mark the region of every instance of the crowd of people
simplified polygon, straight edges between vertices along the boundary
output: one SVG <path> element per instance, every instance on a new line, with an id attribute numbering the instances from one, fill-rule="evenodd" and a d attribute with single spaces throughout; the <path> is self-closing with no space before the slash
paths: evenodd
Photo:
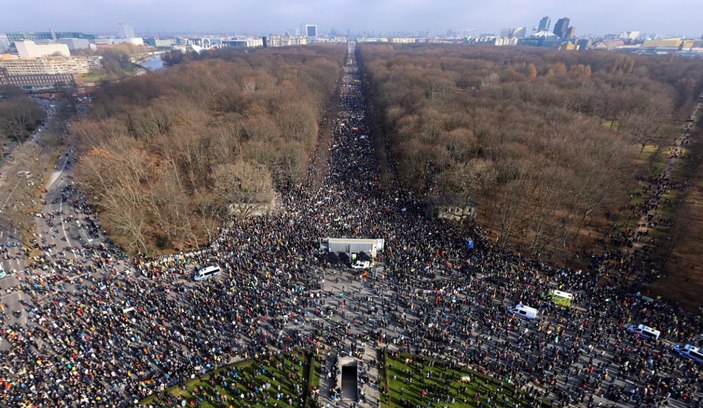
<path id="1" fill-rule="evenodd" d="M 195 253 L 149 260 L 128 260 L 111 246 L 94 249 L 88 265 L 69 264 L 67 253 L 45 256 L 46 269 L 27 272 L 19 288 L 25 296 L 26 324 L 2 322 L 1 333 L 7 345 L 0 358 L 0 400 L 11 406 L 130 406 L 147 396 L 231 362 L 277 351 L 307 350 L 338 355 L 354 355 L 359 344 L 432 357 L 500 377 L 554 405 L 657 406 L 664 404 L 703 407 L 701 366 L 672 352 L 671 343 L 700 343 L 701 317 L 683 313 L 674 305 L 637 296 L 630 280 L 622 285 L 616 277 L 631 274 L 637 268 L 626 255 L 592 256 L 592 268 L 583 271 L 558 268 L 499 249 L 482 238 L 480 227 L 465 228 L 445 220 L 427 217 L 420 199 L 394 185 L 378 185 L 377 164 L 366 115 L 360 74 L 352 51 L 340 82 L 340 109 L 336 117 L 324 182 L 318 188 L 312 183 L 281 190 L 280 209 L 263 216 L 229 222 L 210 246 Z M 317 243 L 320 237 L 385 238 L 385 251 L 376 259 L 384 264 L 383 271 L 365 276 L 331 263 Z M 662 340 L 649 342 L 625 330 L 630 323 L 645 323 L 662 331 Z M 575 293 L 574 307 L 559 307 L 543 295 L 549 287 Z M 203 282 L 192 282 L 193 271 L 206 265 L 220 265 L 224 274 Z M 506 310 L 519 302 L 539 309 L 539 319 L 524 321 Z M 342 291 L 325 290 L 332 279 L 350 283 Z M 71 268 L 81 270 L 80 277 L 67 281 L 61 275 Z M 246 396 L 233 404 L 246 405 Z M 467 238 L 475 243 L 472 249 L 466 245 Z M 242 396 L 258 392 L 252 388 Z"/>

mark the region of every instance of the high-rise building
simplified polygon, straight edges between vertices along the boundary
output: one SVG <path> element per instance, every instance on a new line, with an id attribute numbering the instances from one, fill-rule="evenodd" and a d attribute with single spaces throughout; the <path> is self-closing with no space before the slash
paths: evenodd
<path id="1" fill-rule="evenodd" d="M 538 26 L 538 30 L 539 32 L 544 31 L 549 31 L 551 23 L 551 20 L 549 16 L 544 16 L 540 21 Z"/>
<path id="2" fill-rule="evenodd" d="M 312 24 L 309 24 L 305 25 L 305 36 L 311 38 L 309 37 L 315 38 L 313 37 L 317 37 L 317 25 Z"/>
<path id="3" fill-rule="evenodd" d="M 575 26 L 570 26 L 568 29 L 567 34 L 567 38 L 575 38 L 576 36 L 576 30 Z"/>
<path id="4" fill-rule="evenodd" d="M 126 23 L 119 23 L 118 26 L 118 34 L 120 38 L 126 38 L 124 39 L 135 38 L 135 34 L 134 30 L 132 26 Z"/>
<path id="5" fill-rule="evenodd" d="M 560 39 L 564 39 L 568 37 L 568 34 L 570 19 L 566 17 L 565 17 L 558 19 L 554 27 L 554 29 L 553 33 L 559 37 Z"/>

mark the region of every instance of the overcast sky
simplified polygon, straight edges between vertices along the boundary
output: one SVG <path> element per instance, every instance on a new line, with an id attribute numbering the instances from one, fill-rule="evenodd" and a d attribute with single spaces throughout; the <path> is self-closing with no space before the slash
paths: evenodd
<path id="1" fill-rule="evenodd" d="M 577 35 L 616 33 L 624 31 L 638 31 L 653 34 L 682 34 L 699 37 L 703 34 L 703 0 L 645 0 L 629 1 L 607 0 L 383 0 L 257 0 L 0 0 L 0 31 L 45 31 L 49 28 L 59 31 L 82 31 L 96 33 L 116 33 L 118 22 L 127 22 L 133 26 L 137 34 L 165 32 L 213 32 L 266 34 L 297 28 L 306 23 L 317 24 L 322 32 L 334 28 L 341 32 L 365 32 L 430 31 L 435 34 L 444 34 L 447 29 L 476 29 L 475 33 L 498 33 L 502 28 L 527 26 L 529 32 L 546 14 L 552 18 L 552 27 L 558 18 L 568 16 L 577 30 Z"/>

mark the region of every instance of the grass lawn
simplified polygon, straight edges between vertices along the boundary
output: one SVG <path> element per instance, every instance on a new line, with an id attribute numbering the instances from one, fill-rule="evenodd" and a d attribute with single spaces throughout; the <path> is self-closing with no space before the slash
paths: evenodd
<path id="1" fill-rule="evenodd" d="M 401 354 L 393 356 L 387 355 L 385 361 L 386 366 L 388 391 L 384 393 L 382 399 L 384 408 L 391 408 L 408 406 L 435 407 L 512 407 L 516 402 L 521 406 L 540 406 L 533 402 L 529 403 L 516 396 L 513 387 L 506 381 L 502 382 L 481 375 L 470 370 L 453 368 L 441 362 L 434 363 L 429 359 Z"/>
<path id="2" fill-rule="evenodd" d="M 144 406 L 166 407 L 179 406 L 185 400 L 186 406 L 203 407 L 301 407 L 305 389 L 308 383 L 308 359 L 302 351 L 293 353 L 274 353 L 238 363 L 195 378 L 182 385 L 172 387 L 166 391 L 164 395 L 154 395 L 140 402 Z M 319 385 L 319 373 L 317 376 Z"/>

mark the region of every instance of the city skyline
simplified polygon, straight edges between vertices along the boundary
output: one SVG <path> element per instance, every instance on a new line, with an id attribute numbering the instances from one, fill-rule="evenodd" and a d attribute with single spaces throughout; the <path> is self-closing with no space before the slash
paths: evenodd
<path id="1" fill-rule="evenodd" d="M 39 0 L 30 4 L 3 1 L 0 25 L 6 31 L 45 31 L 50 28 L 59 31 L 70 30 L 109 34 L 118 32 L 118 23 L 128 23 L 139 36 L 149 33 L 198 32 L 233 32 L 264 34 L 294 28 L 301 28 L 306 24 L 317 24 L 321 33 L 335 29 L 340 32 L 430 32 L 441 35 L 448 29 L 468 29 L 476 33 L 498 33 L 502 28 L 526 26 L 528 36 L 543 16 L 550 16 L 553 25 L 559 18 L 569 17 L 580 35 L 602 35 L 634 30 L 650 34 L 701 36 L 699 4 L 692 0 L 676 0 L 665 3 L 652 0 L 639 1 L 636 7 L 599 0 L 574 4 L 554 0 L 485 2 L 448 0 L 385 0 L 381 1 L 363 0 L 313 0 L 295 3 L 277 0 L 272 0 L 262 7 L 260 2 L 244 1 L 233 4 L 225 0 L 210 0 L 195 3 L 183 0 L 73 0 L 58 3 L 50 0 Z"/>

